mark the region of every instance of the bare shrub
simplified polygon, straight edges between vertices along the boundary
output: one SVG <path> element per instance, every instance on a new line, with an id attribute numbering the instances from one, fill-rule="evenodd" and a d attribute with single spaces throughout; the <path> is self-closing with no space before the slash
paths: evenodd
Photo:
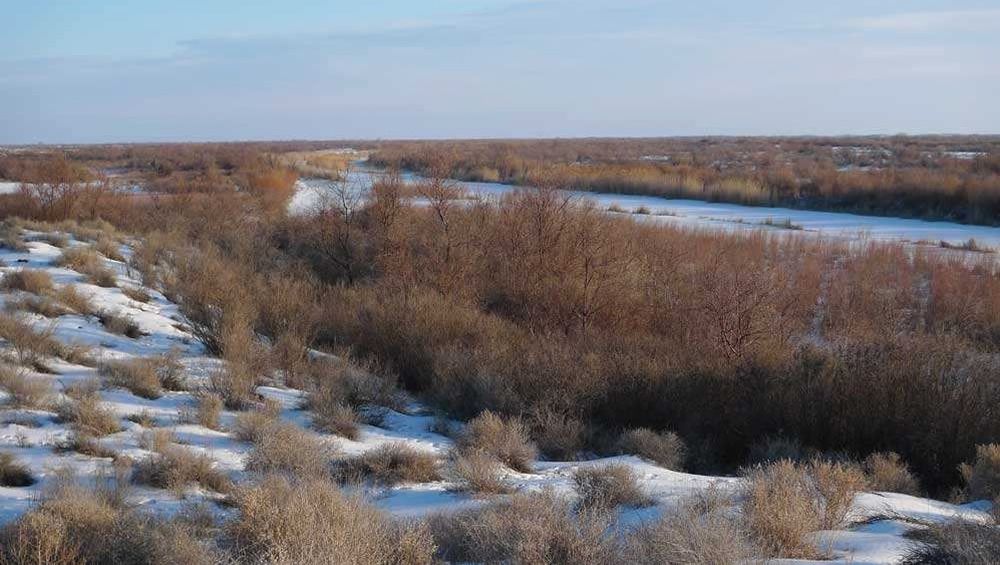
<path id="1" fill-rule="evenodd" d="M 148 291 L 141 287 L 125 286 L 120 287 L 123 293 L 129 298 L 138 302 L 144 303 L 148 303 L 152 298 Z"/>
<path id="2" fill-rule="evenodd" d="M 156 399 L 162 396 L 162 390 L 155 363 L 148 359 L 142 358 L 134 358 L 126 360 L 106 361 L 99 366 L 99 373 L 105 380 L 107 385 L 126 389 L 138 396 L 149 399 Z"/>
<path id="3" fill-rule="evenodd" d="M 542 410 L 532 415 L 530 419 L 531 436 L 537 445 L 541 453 L 550 458 L 561 460 L 572 460 L 583 447 L 585 439 L 585 428 L 583 422 L 576 418 L 551 410 Z"/>
<path id="4" fill-rule="evenodd" d="M 386 407 L 396 407 L 398 403 L 398 392 L 393 378 L 377 368 L 359 365 L 349 360 L 327 361 L 313 361 L 309 367 L 309 391 L 306 407 L 315 414 L 315 423 L 322 429 L 351 438 L 356 437 L 356 422 L 360 420 L 372 425 L 380 425 L 385 415 Z"/>
<path id="5" fill-rule="evenodd" d="M 976 457 L 972 464 L 963 464 L 960 469 L 966 484 L 966 496 L 972 500 L 985 499 L 993 500 L 1000 499 L 1000 444 L 985 444 L 976 446 Z"/>
<path id="6" fill-rule="evenodd" d="M 359 435 L 358 416 L 354 409 L 347 405 L 325 402 L 321 404 L 310 403 L 309 407 L 313 412 L 312 423 L 317 429 L 353 440 L 357 439 Z"/>
<path id="7" fill-rule="evenodd" d="M 336 471 L 339 478 L 343 481 L 355 481 L 367 478 L 384 485 L 393 485 L 404 482 L 421 483 L 440 480 L 437 458 L 432 454 L 418 450 L 402 443 L 388 443 L 369 450 L 358 456 L 339 462 Z"/>
<path id="8" fill-rule="evenodd" d="M 832 529 L 844 524 L 855 494 L 865 486 L 863 472 L 848 464 L 817 461 L 804 465 L 798 465 L 788 460 L 781 460 L 767 466 L 754 468 L 748 475 L 743 512 L 749 529 L 768 554 L 775 556 L 808 558 L 820 555 L 819 550 L 805 539 L 806 534 L 823 529 Z"/>
<path id="9" fill-rule="evenodd" d="M 491 455 L 480 450 L 475 450 L 462 453 L 453 453 L 451 459 L 451 470 L 460 482 L 460 489 L 477 494 L 503 494 L 511 492 L 512 488 L 505 480 L 505 475 L 502 465 Z"/>
<path id="10" fill-rule="evenodd" d="M 48 297 L 34 296 L 26 296 L 6 301 L 5 308 L 9 311 L 22 311 L 31 312 L 49 318 L 57 318 L 70 312 L 67 308 Z"/>
<path id="11" fill-rule="evenodd" d="M 221 337 L 224 350 L 225 366 L 214 372 L 210 378 L 210 390 L 222 396 L 227 409 L 241 410 L 250 405 L 256 398 L 255 390 L 265 369 L 262 365 L 264 361 L 260 347 L 248 329 L 241 329 L 233 332 L 226 331 Z"/>
<path id="12" fill-rule="evenodd" d="M 103 268 L 103 259 L 91 246 L 81 245 L 64 250 L 61 255 L 56 261 L 56 265 L 66 268 L 85 274 Z"/>
<path id="13" fill-rule="evenodd" d="M 668 469 L 678 471 L 682 470 L 686 454 L 686 447 L 682 439 L 675 433 L 669 431 L 658 433 L 645 427 L 623 432 L 619 440 L 619 449 L 625 453 L 631 453 L 652 461 Z"/>
<path id="14" fill-rule="evenodd" d="M 8 290 L 18 290 L 31 293 L 38 295 L 46 294 L 52 292 L 54 285 L 51 277 L 47 272 L 33 269 L 20 269 L 7 272 L 0 281 L 0 288 Z"/>
<path id="15" fill-rule="evenodd" d="M 84 391 L 75 398 L 64 401 L 60 404 L 57 411 L 61 420 L 69 423 L 78 432 L 86 435 L 97 436 L 102 436 L 120 431 L 121 427 L 117 416 L 104 406 L 96 392 Z"/>
<path id="16" fill-rule="evenodd" d="M 316 478 L 329 477 L 331 472 L 331 460 L 334 454 L 334 447 L 292 423 L 277 423 L 264 429 L 254 441 L 253 448 L 247 458 L 246 465 L 247 470 L 265 474 L 280 473 L 299 478 Z"/>
<path id="17" fill-rule="evenodd" d="M 96 438 L 86 433 L 73 430 L 65 440 L 57 445 L 57 449 L 61 451 L 69 451 L 79 453 L 90 457 L 105 458 L 114 458 L 118 454 L 112 449 L 104 445 Z"/>
<path id="18" fill-rule="evenodd" d="M 123 262 L 125 259 L 121 252 L 121 247 L 118 242 L 108 237 L 99 237 L 94 244 L 94 249 L 109 259 L 116 261 Z"/>
<path id="19" fill-rule="evenodd" d="M 58 301 L 74 311 L 84 316 L 93 315 L 96 310 L 89 297 L 83 294 L 78 290 L 76 285 L 70 284 L 65 284 L 53 293 L 53 297 Z"/>
<path id="20" fill-rule="evenodd" d="M 737 518 L 722 509 L 706 508 L 697 501 L 686 501 L 653 523 L 642 526 L 627 536 L 624 554 L 627 562 L 643 565 L 675 564 L 682 565 L 730 565 L 738 563 L 758 563 L 759 552 L 755 547 L 748 533 Z"/>
<path id="21" fill-rule="evenodd" d="M 0 385 L 10 396 L 11 403 L 16 407 L 35 408 L 47 407 L 51 399 L 52 390 L 50 381 L 44 378 L 30 376 L 26 370 L 20 367 L 14 367 L 0 363 Z"/>
<path id="22" fill-rule="evenodd" d="M 161 428 L 143 431 L 139 439 L 139 445 L 144 449 L 158 453 L 165 451 L 174 443 L 176 438 L 174 433 L 169 429 Z"/>
<path id="23" fill-rule="evenodd" d="M 38 241 L 43 241 L 55 247 L 62 248 L 68 247 L 70 243 L 69 237 L 65 234 L 61 233 L 46 233 L 38 237 Z"/>
<path id="24" fill-rule="evenodd" d="M 95 314 L 108 332 L 128 337 L 132 339 L 138 339 L 144 335 L 141 329 L 131 316 L 119 312 L 101 311 Z"/>
<path id="25" fill-rule="evenodd" d="M 913 495 L 918 495 L 921 491 L 918 479 L 913 474 L 897 453 L 887 452 L 889 453 L 874 453 L 865 458 L 863 466 L 869 488 L 876 491 L 895 492 Z"/>
<path id="26" fill-rule="evenodd" d="M 636 507 L 643 507 L 651 505 L 653 501 L 642 489 L 638 483 L 638 478 L 629 466 L 616 464 L 610 464 L 599 467 L 583 467 L 576 471 L 573 476 L 576 490 L 580 497 L 580 504 L 583 509 L 613 509 L 622 505 Z"/>
<path id="27" fill-rule="evenodd" d="M 217 394 L 205 391 L 196 394 L 196 403 L 194 407 L 185 411 L 182 415 L 184 420 L 215 430 L 220 429 L 220 416 L 224 406 L 222 398 Z"/>
<path id="28" fill-rule="evenodd" d="M 235 423 L 232 433 L 239 439 L 243 441 L 255 442 L 259 440 L 268 429 L 277 423 L 280 413 L 280 406 L 276 404 L 263 403 L 265 404 L 258 406 L 251 410 L 240 412 L 236 415 Z"/>
<path id="29" fill-rule="evenodd" d="M 196 484 L 213 491 L 225 493 L 230 491 L 232 484 L 229 478 L 222 472 L 214 468 L 214 462 L 207 456 L 177 445 L 160 446 L 153 455 L 137 463 L 132 478 L 137 483 L 182 492 L 185 487 L 191 484 Z"/>
<path id="30" fill-rule="evenodd" d="M 401 528 L 373 508 L 354 498 L 346 497 L 329 481 L 315 479 L 296 483 L 284 477 L 271 476 L 257 484 L 241 488 L 233 496 L 240 511 L 238 517 L 228 524 L 227 531 L 236 553 L 255 563 L 264 563 L 318 565 L 330 562 L 333 555 L 338 562 L 383 564 L 404 563 L 416 565 L 430 565 L 435 547 L 425 530 L 417 528 Z"/>
<path id="31" fill-rule="evenodd" d="M 768 436 L 753 443 L 750 448 L 750 452 L 747 461 L 749 465 L 763 465 L 784 460 L 795 462 L 804 462 L 810 459 L 814 454 L 803 446 L 800 441 L 782 436 Z"/>
<path id="32" fill-rule="evenodd" d="M 448 515 L 437 515 L 430 520 L 430 528 L 438 545 L 441 558 L 449 562 L 505 562 L 521 564 L 540 563 L 560 564 L 621 562 L 613 535 L 609 534 L 607 518 L 600 513 L 586 512 L 574 515 L 571 503 L 546 490 L 540 493 L 513 495 L 509 500 L 488 505 L 482 509 L 470 510 Z"/>
<path id="33" fill-rule="evenodd" d="M 910 537 L 916 540 L 899 564 L 904 565 L 975 565 L 991 563 L 1000 563 L 1000 528 L 995 524 L 988 524 L 959 520 L 930 525 L 926 528 L 912 530 Z"/>
<path id="34" fill-rule="evenodd" d="M 79 563 L 188 563 L 192 565 L 209 565 L 223 561 L 224 557 L 196 536 L 197 529 L 181 516 L 169 521 L 139 512 L 122 504 L 103 490 L 86 490 L 66 483 L 45 492 L 39 504 L 0 531 L 0 562 L 12 565 L 71 565 Z"/>
<path id="35" fill-rule="evenodd" d="M 35 480 L 27 466 L 17 460 L 13 454 L 5 452 L 0 452 L 0 486 L 9 487 L 20 487 L 29 486 L 35 483 Z"/>
<path id="36" fill-rule="evenodd" d="M 456 442 L 456 448 L 463 453 L 482 451 L 494 457 L 509 467 L 520 472 L 531 472 L 532 462 L 537 456 L 537 451 L 529 439 L 527 431 L 522 423 L 516 419 L 504 419 L 490 411 L 486 411 L 467 423 L 466 427 Z"/>

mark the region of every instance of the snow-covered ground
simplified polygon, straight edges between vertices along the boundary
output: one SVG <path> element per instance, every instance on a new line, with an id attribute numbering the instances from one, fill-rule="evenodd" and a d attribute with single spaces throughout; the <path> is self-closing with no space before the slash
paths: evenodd
<path id="1" fill-rule="evenodd" d="M 108 333 L 95 318 L 66 314 L 53 321 L 34 315 L 31 320 L 38 328 L 54 323 L 54 335 L 63 342 L 89 345 L 98 359 L 121 359 L 173 352 L 182 364 L 190 385 L 202 384 L 222 362 L 210 355 L 187 329 L 176 305 L 154 290 L 147 289 L 152 298 L 147 304 L 127 298 L 119 288 L 103 288 L 87 283 L 80 273 L 54 265 L 62 250 L 38 239 L 42 234 L 28 231 L 28 251 L 18 252 L 0 247 L 0 276 L 26 267 L 49 272 L 57 287 L 71 284 L 90 297 L 98 308 L 118 311 L 135 319 L 144 335 L 136 339 Z M 143 448 L 142 435 L 148 429 L 125 418 L 143 413 L 152 418 L 157 427 L 170 429 L 178 442 L 213 459 L 215 467 L 237 481 L 249 477 L 245 467 L 250 446 L 226 430 L 235 420 L 235 412 L 222 413 L 222 432 L 183 421 L 182 411 L 196 402 L 193 392 L 167 392 L 153 401 L 120 389 L 102 389 L 101 400 L 121 419 L 122 431 L 100 439 L 102 444 L 139 461 L 152 454 Z M 29 466 L 39 482 L 29 487 L 0 487 L 0 522 L 11 521 L 34 504 L 40 492 L 64 469 L 71 469 L 82 481 L 108 474 L 112 460 L 57 450 L 58 445 L 71 431 L 47 410 L 17 410 L 5 405 L 6 392 L 0 398 L 0 452 L 10 453 Z M 818 543 L 831 549 L 838 563 L 895 563 L 909 543 L 902 535 L 913 526 L 903 518 L 940 522 L 957 516 L 985 521 L 988 503 L 958 506 L 932 500 L 891 493 L 864 493 L 855 498 L 853 512 L 855 519 L 878 514 L 897 516 L 901 519 L 882 520 L 848 530 L 815 533 Z M 625 525 L 652 519 L 678 502 L 708 489 L 735 491 L 741 486 L 739 478 L 703 476 L 671 471 L 630 455 L 571 462 L 537 461 L 531 474 L 507 471 L 507 479 L 517 490 L 530 491 L 549 488 L 573 497 L 573 474 L 578 468 L 615 462 L 631 467 L 656 504 L 649 508 L 622 511 Z M 358 454 L 389 442 L 401 442 L 422 451 L 444 456 L 452 446 L 452 440 L 433 431 L 434 417 L 415 401 L 405 412 L 390 411 L 380 427 L 363 426 L 357 441 L 311 431 L 346 455 Z M 372 492 L 373 504 L 398 517 L 417 517 L 440 511 L 451 511 L 484 503 L 483 499 L 458 492 L 454 484 L 444 481 L 401 485 Z M 308 428 L 311 414 L 300 408 L 304 392 L 276 385 L 259 387 L 258 393 L 281 404 L 281 419 Z M 51 358 L 45 362 L 55 374 L 31 373 L 32 378 L 51 380 L 56 391 L 97 376 L 96 369 Z M 131 495 L 132 502 L 155 512 L 172 513 L 183 506 L 176 492 L 137 486 Z M 119 286 L 142 286 L 122 262 L 103 259 L 118 275 Z M 193 487 L 182 493 L 185 500 L 214 500 L 219 496 Z M 0 292 L 0 307 L 17 296 L 18 292 Z M 219 513 L 232 512 L 219 505 Z M 8 346 L 0 340 L 0 350 Z"/>
<path id="2" fill-rule="evenodd" d="M 894 241 L 936 248 L 943 242 L 956 246 L 974 239 L 979 247 L 1000 250 L 1000 228 L 947 222 L 770 207 L 761 207 L 683 199 L 669 199 L 660 197 L 574 191 L 566 191 L 575 198 L 594 203 L 597 207 L 642 220 L 698 228 L 728 231 L 765 230 L 789 232 L 796 235 L 851 241 Z M 333 190 L 334 182 L 321 179 L 304 179 L 298 182 L 298 191 L 290 205 L 292 212 L 306 211 L 314 207 Z M 483 198 L 497 198 L 520 188 L 498 183 L 460 182 L 470 195 Z M 347 182 L 353 190 L 363 192 L 380 172 L 359 166 L 351 174 Z M 402 177 L 405 182 L 417 182 L 421 177 L 405 173 Z"/>
<path id="3" fill-rule="evenodd" d="M 18 182 L 0 181 L 0 194 L 10 194 L 19 191 L 20 187 L 22 183 Z"/>

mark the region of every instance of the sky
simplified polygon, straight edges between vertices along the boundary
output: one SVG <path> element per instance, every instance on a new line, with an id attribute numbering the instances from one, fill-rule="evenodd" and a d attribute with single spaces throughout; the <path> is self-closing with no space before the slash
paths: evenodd
<path id="1" fill-rule="evenodd" d="M 0 0 L 0 136 L 3 144 L 278 139 L 420 138 L 949 133 L 1000 133 L 1000 0 L 602 0 L 285 0 Z"/>

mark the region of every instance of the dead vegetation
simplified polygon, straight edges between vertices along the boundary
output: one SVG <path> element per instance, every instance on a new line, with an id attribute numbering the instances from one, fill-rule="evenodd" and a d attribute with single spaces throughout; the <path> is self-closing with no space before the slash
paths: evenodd
<path id="1" fill-rule="evenodd" d="M 458 452 L 465 455 L 476 452 L 487 454 L 514 470 L 526 473 L 531 472 L 532 461 L 537 457 L 537 451 L 528 438 L 527 431 L 522 423 L 515 419 L 504 419 L 492 412 L 486 411 L 467 423 L 466 427 L 456 441 L 456 448 Z"/>
<path id="2" fill-rule="evenodd" d="M 378 484 L 392 486 L 403 482 L 415 483 L 432 482 L 442 479 L 438 469 L 438 459 L 432 454 L 423 452 L 402 443 L 387 443 L 367 451 L 360 455 L 337 462 L 335 473 L 342 482 L 360 482 L 364 480 L 370 480 Z"/>

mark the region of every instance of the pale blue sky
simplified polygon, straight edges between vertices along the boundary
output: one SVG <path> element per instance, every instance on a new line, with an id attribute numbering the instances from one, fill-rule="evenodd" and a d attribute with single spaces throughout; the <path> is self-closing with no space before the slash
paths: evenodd
<path id="1" fill-rule="evenodd" d="M 718 134 L 960 133 L 1000 133 L 1000 1 L 970 0 L 702 0 L 434 0 L 267 1 L 259 0 L 0 0 L 4 31 L 0 35 L 0 143 L 190 140 L 464 137 L 639 136 Z"/>

